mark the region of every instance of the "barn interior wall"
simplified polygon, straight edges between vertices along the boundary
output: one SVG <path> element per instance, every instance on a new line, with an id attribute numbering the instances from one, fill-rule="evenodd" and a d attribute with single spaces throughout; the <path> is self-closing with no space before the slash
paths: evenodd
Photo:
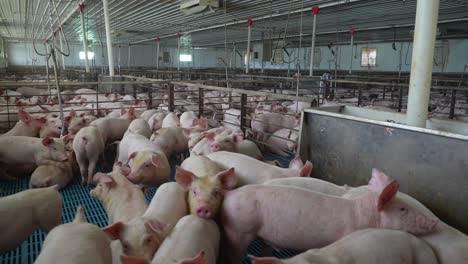
<path id="1" fill-rule="evenodd" d="M 391 43 L 358 44 L 353 47 L 352 70 L 368 71 L 398 71 L 401 63 L 401 71 L 406 72 L 411 70 L 412 42 L 399 42 L 395 44 L 395 51 Z M 232 49 L 228 49 L 227 59 L 223 48 L 181 48 L 181 54 L 192 54 L 192 62 L 181 62 L 181 68 L 224 68 L 223 58 L 228 66 L 231 64 L 239 69 L 244 67 L 244 59 L 237 54 L 233 55 Z M 130 45 L 130 60 L 128 60 L 129 52 L 129 45 L 114 46 L 114 65 L 125 67 L 156 67 L 156 44 Z M 466 50 L 468 39 L 454 39 L 448 41 L 448 45 L 442 55 L 446 63 L 434 65 L 434 72 L 463 72 L 468 62 L 468 50 Z M 6 47 L 9 65 L 45 65 L 45 58 L 37 55 L 33 51 L 32 43 L 20 42 L 9 42 Z M 265 69 L 288 69 L 295 70 L 297 62 L 297 48 L 286 48 L 292 59 L 283 51 L 283 63 L 262 62 Z M 351 61 L 351 50 L 349 45 L 340 45 L 331 47 L 337 56 L 337 70 L 349 70 Z M 177 47 L 166 46 L 161 42 L 160 51 L 160 67 L 177 67 Z M 319 64 L 313 67 L 318 70 L 335 70 L 334 57 L 327 46 L 319 46 Z M 70 49 L 70 56 L 65 58 L 65 65 L 84 67 L 84 60 L 79 60 L 79 52 L 83 50 L 82 44 L 71 44 Z M 361 66 L 361 52 L 363 48 L 377 48 L 376 67 Z M 95 52 L 95 58 L 89 64 L 98 67 L 107 64 L 107 55 L 105 47 L 94 45 L 89 50 Z M 310 59 L 310 47 L 303 47 L 299 52 L 301 69 L 308 70 Z M 251 68 L 261 69 L 262 43 L 253 43 L 253 52 L 258 52 L 258 59 L 252 58 Z M 162 62 L 163 52 L 170 52 L 170 62 Z M 39 52 L 44 52 L 44 45 L 36 45 Z M 238 52 L 245 55 L 245 48 L 239 48 Z M 0 56 L 0 65 L 3 65 L 2 60 Z M 61 57 L 58 62 L 61 63 Z"/>

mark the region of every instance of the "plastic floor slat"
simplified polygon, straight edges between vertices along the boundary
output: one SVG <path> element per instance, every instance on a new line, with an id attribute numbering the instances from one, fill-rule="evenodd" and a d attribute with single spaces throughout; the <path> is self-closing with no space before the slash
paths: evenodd
<path id="1" fill-rule="evenodd" d="M 90 192 L 92 188 L 82 185 L 79 178 L 75 178 L 72 183 L 61 191 L 63 204 L 62 205 L 62 223 L 70 223 L 74 218 L 76 212 L 76 208 L 80 205 L 84 206 L 87 221 L 101 227 L 107 226 L 108 218 L 105 210 L 100 201 L 90 196 Z M 20 246 L 16 249 L 6 253 L 0 256 L 0 264 L 22 264 L 33 263 L 36 258 L 39 254 L 46 235 L 43 231 L 37 230 Z M 11 182 L 0 182 L 0 197 L 11 195 L 19 192 L 28 189 L 29 181 L 30 177 L 23 177 L 17 181 Z M 264 242 L 257 240 L 250 244 L 247 255 L 261 256 Z M 288 167 L 290 161 L 292 157 L 287 158 L 272 154 L 265 154 L 265 159 L 270 160 L 278 160 L 283 167 Z M 286 258 L 294 256 L 297 252 L 286 250 L 284 251 L 273 251 L 273 255 L 280 258 Z M 170 160 L 171 170 L 171 181 L 174 181 L 175 171 L 175 166 L 181 163 L 174 160 Z M 150 188 L 146 196 L 149 203 L 156 192 L 156 188 Z M 111 165 L 107 164 L 103 166 L 98 166 L 97 171 L 108 171 L 112 169 Z M 242 263 L 249 264 L 250 262 L 246 257 Z"/>

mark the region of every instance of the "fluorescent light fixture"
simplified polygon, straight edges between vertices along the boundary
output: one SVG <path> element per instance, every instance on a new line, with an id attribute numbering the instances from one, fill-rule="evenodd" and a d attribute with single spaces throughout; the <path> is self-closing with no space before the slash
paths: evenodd
<path id="1" fill-rule="evenodd" d="M 88 60 L 90 60 L 94 59 L 94 54 L 95 56 L 94 52 L 92 52 L 88 51 Z M 82 60 L 86 59 L 85 58 L 85 53 L 84 51 L 80 51 L 79 54 L 79 58 Z"/>
<path id="2" fill-rule="evenodd" d="M 192 60 L 192 55 L 188 54 L 180 54 L 180 61 L 183 62 L 191 62 Z"/>

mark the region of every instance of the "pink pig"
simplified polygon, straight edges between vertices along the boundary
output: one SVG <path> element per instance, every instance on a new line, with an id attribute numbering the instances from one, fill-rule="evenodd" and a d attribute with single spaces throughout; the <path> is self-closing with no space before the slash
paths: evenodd
<path id="1" fill-rule="evenodd" d="M 398 199 L 394 199 L 398 190 L 398 183 L 393 181 L 385 186 L 376 181 L 371 179 L 368 187 L 371 192 L 352 200 L 301 189 L 279 186 L 253 185 L 246 186 L 230 192 L 226 195 L 221 212 L 221 216 L 227 239 L 229 249 L 230 259 L 233 263 L 239 263 L 250 241 L 257 237 L 261 238 L 268 244 L 278 248 L 287 248 L 301 250 L 326 246 L 357 230 L 368 228 L 379 228 L 401 230 L 417 235 L 429 234 L 435 230 L 438 220 L 421 213 L 412 207 Z"/>
<path id="2" fill-rule="evenodd" d="M 1 136 L 20 136 L 37 137 L 41 128 L 45 126 L 47 120 L 45 117 L 37 118 L 31 117 L 27 111 L 20 109 L 18 113 L 20 121 L 18 121 L 16 125 L 9 131 Z"/>
<path id="3" fill-rule="evenodd" d="M 299 156 L 298 156 L 291 161 L 289 168 L 282 168 L 268 164 L 245 155 L 231 152 L 221 151 L 209 154 L 207 157 L 213 161 L 214 161 L 224 169 L 235 168 L 236 174 L 238 178 L 238 186 L 241 186 L 249 184 L 260 184 L 273 179 L 279 178 L 298 177 L 296 176 L 306 177 L 310 176 L 313 167 L 311 162 L 307 161 L 305 165 L 302 162 Z"/>

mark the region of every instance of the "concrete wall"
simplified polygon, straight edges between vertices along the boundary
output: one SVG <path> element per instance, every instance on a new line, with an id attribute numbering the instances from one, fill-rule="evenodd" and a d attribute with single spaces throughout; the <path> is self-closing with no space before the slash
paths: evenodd
<path id="1" fill-rule="evenodd" d="M 392 50 L 392 43 L 359 44 L 354 46 L 353 51 L 354 56 L 352 62 L 353 70 L 368 70 L 367 66 L 361 66 L 361 49 L 366 48 L 377 48 L 377 66 L 369 69 L 371 71 L 398 71 L 400 66 L 402 71 L 409 71 L 411 67 L 412 43 L 408 42 L 396 43 L 396 50 Z M 468 61 L 468 39 L 448 40 L 446 51 L 446 63 L 444 67 L 434 65 L 434 72 L 462 72 Z M 156 43 L 151 44 L 131 46 L 130 61 L 128 61 L 128 44 L 120 47 L 120 65 L 124 67 L 128 66 L 142 66 L 151 67 L 156 66 Z M 192 67 L 196 68 L 225 67 L 219 58 L 225 58 L 224 49 L 200 48 L 193 50 L 189 48 L 181 48 L 181 54 L 193 54 L 193 62 L 181 62 L 181 68 Z M 13 65 L 44 65 L 44 58 L 34 54 L 31 43 L 8 43 L 7 48 L 9 63 Z M 349 69 L 351 61 L 351 50 L 349 45 L 332 47 L 337 55 L 337 66 L 340 71 Z M 320 65 L 313 69 L 324 70 L 335 70 L 334 58 L 330 51 L 327 47 L 317 47 L 320 51 Z M 67 65 L 84 67 L 84 61 L 79 59 L 79 52 L 83 50 L 82 45 L 76 44 L 70 46 L 71 55 L 65 59 Z M 159 62 L 161 67 L 177 67 L 177 48 L 161 44 L 160 57 L 165 52 L 170 52 L 170 63 Z M 107 65 L 107 52 L 102 52 L 101 46 L 94 46 L 90 49 L 95 52 L 95 58 L 92 63 L 96 66 Z M 304 47 L 298 53 L 302 70 L 309 70 L 310 47 Z M 237 53 L 233 57 L 233 50 L 229 49 L 226 62 L 240 68 L 244 68 L 244 60 Z M 289 65 L 291 70 L 296 69 L 297 53 L 296 47 L 287 50 L 291 55 L 291 60 L 283 51 L 284 61 L 292 61 Z M 264 62 L 264 69 L 288 69 L 288 63 L 276 64 L 269 62 Z M 258 57 L 262 59 L 262 43 L 253 43 L 253 51 L 258 53 Z M 113 50 L 114 54 L 114 65 L 119 65 L 119 47 L 115 46 Z M 251 68 L 261 69 L 261 59 L 252 59 Z M 237 50 L 244 56 L 245 48 Z M 43 45 L 39 45 L 39 50 L 44 51 Z"/>

